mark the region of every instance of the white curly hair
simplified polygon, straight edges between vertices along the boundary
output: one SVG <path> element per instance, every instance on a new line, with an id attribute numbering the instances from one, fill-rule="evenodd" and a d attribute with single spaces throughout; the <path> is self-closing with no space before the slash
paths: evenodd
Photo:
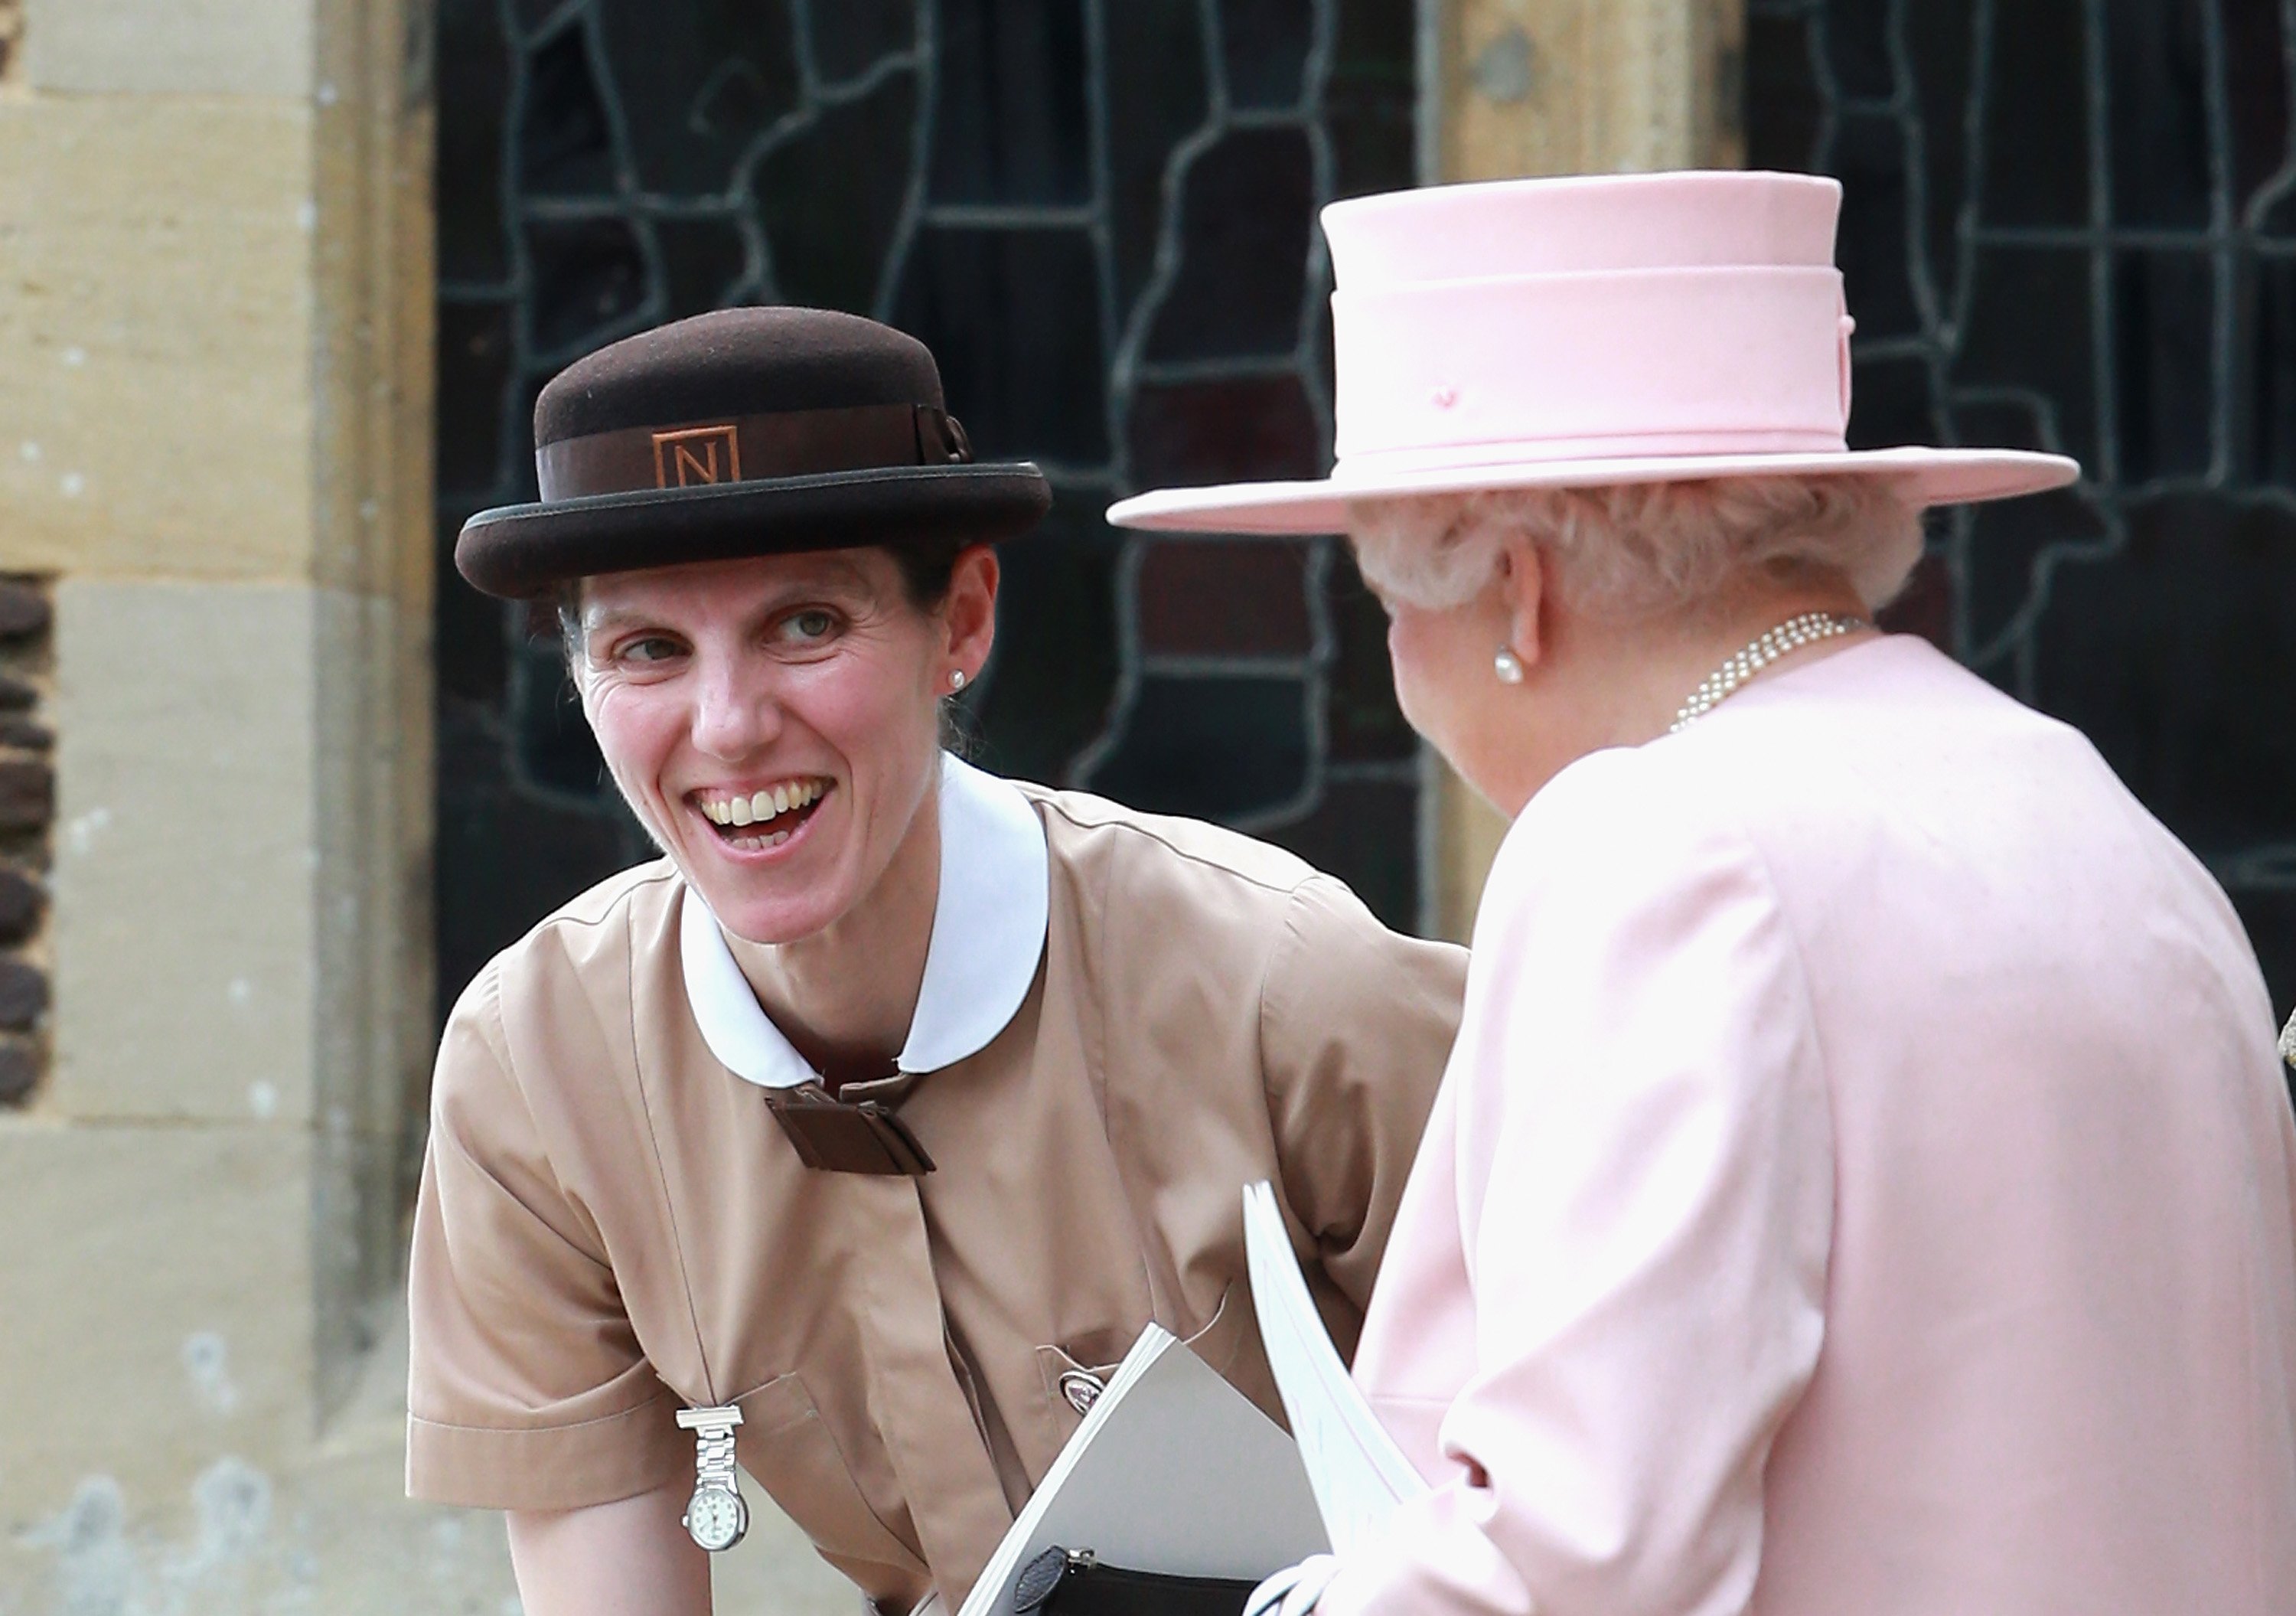
<path id="1" fill-rule="evenodd" d="M 1567 607 L 1586 615 L 1628 619 L 1688 607 L 1759 572 L 1779 578 L 1833 572 L 1847 578 L 1870 608 L 1882 606 L 1901 590 L 1923 551 L 1922 513 L 1894 481 L 1884 477 L 1827 475 L 1710 480 L 1567 488 L 1504 489 L 1354 502 L 1349 529 L 1365 580 L 1389 598 L 1433 611 L 1464 605 L 1487 587 L 1506 537 L 1525 534 L 1550 560 L 1554 587 Z"/>

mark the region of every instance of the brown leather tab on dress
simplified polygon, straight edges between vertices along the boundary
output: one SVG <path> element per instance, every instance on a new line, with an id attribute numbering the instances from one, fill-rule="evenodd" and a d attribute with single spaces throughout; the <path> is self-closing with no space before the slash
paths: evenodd
<path id="1" fill-rule="evenodd" d="M 875 1100 L 849 1103 L 833 1098 L 816 1082 L 792 1088 L 767 1090 L 765 1101 L 806 1166 L 811 1169 L 876 1175 L 920 1177 L 934 1170 L 934 1163 L 911 1131 L 891 1111 Z"/>

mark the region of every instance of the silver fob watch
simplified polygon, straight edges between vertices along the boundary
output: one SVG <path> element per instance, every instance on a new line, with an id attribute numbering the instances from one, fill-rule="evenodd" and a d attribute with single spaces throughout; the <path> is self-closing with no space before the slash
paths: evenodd
<path id="1" fill-rule="evenodd" d="M 696 1488 L 683 1516 L 683 1523 L 694 1542 L 705 1551 L 715 1553 L 729 1549 L 742 1539 L 748 1523 L 747 1507 L 737 1485 L 734 1431 L 743 1421 L 738 1407 L 680 1409 L 676 1417 L 679 1427 L 694 1431 L 698 1448 Z"/>

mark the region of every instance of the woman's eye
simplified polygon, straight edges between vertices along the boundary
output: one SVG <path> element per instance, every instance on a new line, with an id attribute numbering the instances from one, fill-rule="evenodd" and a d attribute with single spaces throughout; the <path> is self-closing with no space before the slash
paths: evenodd
<path id="1" fill-rule="evenodd" d="M 627 643 L 621 647 L 619 654 L 622 660 L 643 664 L 656 663 L 669 660 L 678 654 L 680 648 L 677 642 L 666 636 L 644 636 Z"/>
<path id="2" fill-rule="evenodd" d="M 831 612 L 821 609 L 808 609 L 792 613 L 782 620 L 780 630 L 782 637 L 791 642 L 806 644 L 817 644 L 832 636 L 837 626 L 836 617 Z"/>

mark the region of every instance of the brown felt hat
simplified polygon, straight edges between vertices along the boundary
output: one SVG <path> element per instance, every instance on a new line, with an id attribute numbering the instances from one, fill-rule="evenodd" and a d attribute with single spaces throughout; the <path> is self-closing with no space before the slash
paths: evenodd
<path id="1" fill-rule="evenodd" d="M 1051 506 L 1047 481 L 1034 463 L 975 464 L 964 430 L 946 411 L 937 365 L 922 343 L 878 323 L 835 311 L 777 307 L 729 309 L 683 320 L 613 343 L 569 366 L 542 390 L 534 417 L 540 500 L 480 512 L 464 524 L 455 547 L 456 568 L 477 588 L 504 598 L 529 598 L 585 576 L 750 555 L 944 539 L 992 544 L 1029 529 Z"/>

